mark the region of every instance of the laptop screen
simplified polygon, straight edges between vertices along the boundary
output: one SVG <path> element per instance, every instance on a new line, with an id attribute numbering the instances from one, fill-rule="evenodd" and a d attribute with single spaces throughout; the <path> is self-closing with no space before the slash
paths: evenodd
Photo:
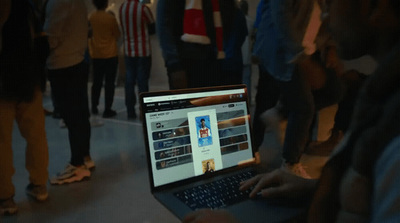
<path id="1" fill-rule="evenodd" d="M 254 162 L 254 157 L 251 144 L 250 123 L 250 117 L 247 102 L 247 91 L 244 85 L 222 87 L 190 89 L 172 91 L 141 93 L 141 107 L 144 117 L 144 128 L 146 140 L 146 148 L 151 170 L 153 188 L 205 174 L 212 174 L 218 171 L 243 164 Z"/>

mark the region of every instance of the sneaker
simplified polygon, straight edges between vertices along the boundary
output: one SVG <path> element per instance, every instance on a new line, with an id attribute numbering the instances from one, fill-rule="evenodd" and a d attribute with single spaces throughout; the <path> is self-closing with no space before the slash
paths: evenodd
<path id="1" fill-rule="evenodd" d="M 322 156 L 330 156 L 332 152 L 342 139 L 344 135 L 343 131 L 339 130 L 335 130 L 333 129 L 331 133 L 331 136 L 325 141 L 312 144 L 306 149 L 305 153 L 309 155 Z"/>
<path id="2" fill-rule="evenodd" d="M 282 167 L 281 167 L 284 171 L 292 173 L 292 174 L 296 175 L 305 179 L 312 179 L 310 175 L 305 170 L 307 167 L 304 166 L 300 163 L 291 164 L 287 163 L 283 163 Z"/>
<path id="3" fill-rule="evenodd" d="M 100 127 L 104 125 L 104 122 L 102 120 L 95 116 L 91 116 L 89 120 L 91 128 L 92 127 Z"/>
<path id="4" fill-rule="evenodd" d="M 117 112 L 111 109 L 107 109 L 103 112 L 103 116 L 101 117 L 105 118 L 109 118 L 114 117 L 117 115 Z"/>
<path id="5" fill-rule="evenodd" d="M 35 185 L 31 183 L 26 187 L 26 194 L 34 198 L 38 201 L 45 201 L 48 197 L 48 193 L 46 185 Z"/>
<path id="6" fill-rule="evenodd" d="M 15 214 L 18 210 L 18 208 L 13 198 L 8 198 L 10 199 L 0 200 L 0 215 L 11 215 Z"/>
<path id="7" fill-rule="evenodd" d="M 86 167 L 86 168 L 90 170 L 90 169 L 95 168 L 95 164 L 93 160 L 92 160 L 90 156 L 86 156 L 84 159 L 84 163 Z"/>
<path id="8" fill-rule="evenodd" d="M 78 182 L 90 177 L 91 176 L 91 172 L 87 169 L 85 165 L 78 167 L 68 164 L 63 172 L 59 173 L 54 177 L 50 179 L 50 183 L 52 184 L 56 184 L 60 185 L 65 183 L 69 183 Z"/>

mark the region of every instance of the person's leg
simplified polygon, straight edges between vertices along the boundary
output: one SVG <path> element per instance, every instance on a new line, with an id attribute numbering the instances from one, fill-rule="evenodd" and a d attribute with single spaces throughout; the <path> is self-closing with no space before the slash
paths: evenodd
<path id="1" fill-rule="evenodd" d="M 98 114 L 98 110 L 97 107 L 99 103 L 99 99 L 101 92 L 105 71 L 106 66 L 104 66 L 104 64 L 105 60 L 101 59 L 92 59 L 93 69 L 93 84 L 91 90 L 91 105 L 92 113 L 94 114 Z"/>
<path id="2" fill-rule="evenodd" d="M 77 66 L 75 71 L 77 76 L 75 83 L 77 87 L 75 94 L 76 95 L 72 94 L 72 99 L 79 98 L 79 100 L 73 100 L 69 107 L 71 108 L 75 103 L 77 106 L 77 108 L 70 111 L 71 116 L 70 119 L 72 120 L 71 127 L 75 127 L 76 129 L 70 137 L 74 139 L 74 144 L 76 144 L 77 155 L 71 158 L 71 164 L 76 163 L 79 165 L 84 162 L 80 161 L 85 157 L 90 156 L 90 146 L 91 128 L 89 120 L 90 115 L 89 110 L 87 87 L 88 79 L 88 63 L 82 62 Z"/>
<path id="3" fill-rule="evenodd" d="M 335 115 L 334 124 L 333 128 L 346 132 L 349 126 L 352 116 L 358 93 L 367 76 L 358 72 L 353 70 L 347 72 L 343 75 L 345 80 L 345 89 L 343 99 L 339 102 L 338 107 L 337 113 Z"/>
<path id="4" fill-rule="evenodd" d="M 265 126 L 263 122 L 260 118 L 260 115 L 264 112 L 273 107 L 277 104 L 279 97 L 280 93 L 278 85 L 276 80 L 270 76 L 268 72 L 263 69 L 260 65 L 259 68 L 260 70 L 255 99 L 256 104 L 255 109 L 253 122 L 253 126 L 254 146 L 258 151 L 258 148 L 263 142 Z"/>
<path id="5" fill-rule="evenodd" d="M 343 96 L 342 100 L 338 104 L 338 108 L 335 115 L 334 120 L 334 125 L 331 131 L 329 138 L 325 141 L 311 144 L 307 149 L 307 154 L 323 156 L 329 156 L 338 144 L 342 139 L 350 124 L 351 119 L 357 96 L 360 88 L 365 77 L 354 70 L 352 70 L 343 74 L 344 80 L 344 89 Z"/>
<path id="6" fill-rule="evenodd" d="M 314 101 L 316 110 L 320 110 L 321 109 L 337 103 L 341 101 L 343 97 L 344 91 L 343 86 L 341 82 L 333 69 L 325 69 L 326 77 L 326 82 L 324 86 L 320 89 L 313 92 Z"/>
<path id="7" fill-rule="evenodd" d="M 53 106 L 53 112 L 52 117 L 56 119 L 60 119 L 61 118 L 59 106 L 55 98 L 53 91 L 51 89 L 50 95 L 51 93 L 51 99 Z"/>
<path id="8" fill-rule="evenodd" d="M 313 91 L 313 95 L 315 107 L 315 111 L 319 111 L 319 110 L 324 108 L 339 103 L 343 96 L 343 88 L 342 84 L 337 75 L 333 69 L 325 69 L 326 79 L 324 86 L 320 89 Z M 310 137 L 310 142 L 315 141 L 317 137 L 316 138 L 317 133 L 316 132 L 312 133 L 313 128 L 310 128 L 310 133 L 315 136 L 314 137 Z M 318 122 L 314 122 L 319 119 L 316 113 L 315 116 L 313 120 L 312 126 L 316 127 L 317 124 L 318 126 Z M 308 154 L 308 150 L 307 148 L 307 152 Z"/>
<path id="9" fill-rule="evenodd" d="M 287 163 L 292 163 L 290 164 L 298 163 L 307 143 L 309 139 L 309 131 L 315 110 L 314 101 L 310 86 L 305 79 L 299 72 L 295 71 L 291 81 L 287 82 L 280 82 L 281 91 L 281 100 L 285 108 L 288 112 L 288 118 L 283 147 L 283 157 Z"/>
<path id="10" fill-rule="evenodd" d="M 136 102 L 135 87 L 137 75 L 137 72 L 138 58 L 125 56 L 126 71 L 125 88 L 125 104 L 127 108 L 128 118 L 136 118 L 135 107 Z"/>
<path id="11" fill-rule="evenodd" d="M 60 103 L 60 108 L 61 116 L 64 120 L 68 129 L 71 152 L 71 159 L 70 164 L 76 166 L 81 166 L 84 162 L 84 156 L 89 155 L 91 128 L 90 130 L 87 85 L 88 75 L 87 68 L 87 64 L 83 62 L 72 67 L 57 70 L 49 71 L 49 77 L 52 89 L 56 98 Z"/>
<path id="12" fill-rule="evenodd" d="M 147 57 L 140 57 L 138 58 L 137 71 L 137 75 L 138 87 L 139 93 L 149 91 L 149 87 L 148 83 L 150 75 L 152 59 L 151 60 L 151 56 Z"/>
<path id="13" fill-rule="evenodd" d="M 113 102 L 115 89 L 115 82 L 117 71 L 118 62 L 118 58 L 117 57 L 113 57 L 113 58 L 106 59 L 105 62 L 106 66 L 104 71 L 105 73 L 105 110 L 111 110 Z"/>
<path id="14" fill-rule="evenodd" d="M 4 200 L 13 197 L 15 193 L 15 189 L 12 181 L 12 177 L 15 172 L 13 164 L 12 141 L 13 124 L 16 117 L 16 102 L 8 101 L 0 98 L 0 161 L 0 200 Z"/>
<path id="15" fill-rule="evenodd" d="M 91 129 L 89 121 L 89 111 L 87 87 L 88 77 L 88 65 L 84 61 L 74 66 L 57 70 L 49 71 L 49 79 L 56 98 L 60 103 L 60 108 L 61 116 L 64 120 L 68 130 L 71 153 L 71 158 L 70 162 L 63 171 L 59 173 L 56 177 L 50 179 L 50 184 L 59 184 L 70 183 L 83 180 L 84 178 L 89 177 L 91 174 L 84 164 L 84 158 L 90 156 L 89 152 L 90 148 L 90 139 Z"/>
<path id="16" fill-rule="evenodd" d="M 26 155 L 26 168 L 29 173 L 29 182 L 37 186 L 42 185 L 46 185 L 48 178 L 48 147 L 45 129 L 45 119 L 42 104 L 42 94 L 39 88 L 37 88 L 32 102 L 22 102 L 17 105 L 17 114 L 16 119 L 21 135 L 27 140 Z"/>

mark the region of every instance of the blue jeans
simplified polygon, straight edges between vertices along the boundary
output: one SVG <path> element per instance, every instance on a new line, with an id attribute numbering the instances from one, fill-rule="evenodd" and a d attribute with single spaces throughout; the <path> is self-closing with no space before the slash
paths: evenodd
<path id="1" fill-rule="evenodd" d="M 131 57 L 125 56 L 126 71 L 125 92 L 125 102 L 127 109 L 128 116 L 135 116 L 135 111 L 136 97 L 135 90 L 136 80 L 139 88 L 139 93 L 143 92 L 147 92 L 149 89 L 148 82 L 150 74 L 151 66 L 151 56 L 145 57 Z"/>

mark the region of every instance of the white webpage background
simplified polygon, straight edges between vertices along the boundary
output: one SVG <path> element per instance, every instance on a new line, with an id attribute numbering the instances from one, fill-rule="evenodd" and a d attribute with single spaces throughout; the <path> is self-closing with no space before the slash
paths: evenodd
<path id="1" fill-rule="evenodd" d="M 165 111 L 149 113 L 145 114 L 147 123 L 146 124 L 150 151 L 150 155 L 152 167 L 154 185 L 155 187 L 163 185 L 185 179 L 195 176 L 193 162 L 157 170 L 154 145 L 154 141 L 152 135 L 151 122 L 165 121 L 182 118 L 187 118 L 187 113 L 192 112 L 212 109 L 216 109 L 216 113 L 239 110 L 243 110 L 245 115 L 248 115 L 247 110 L 246 102 L 233 102 L 237 105 L 234 107 L 228 107 L 229 103 L 218 105 L 207 106 Z M 237 165 L 242 161 L 252 159 L 253 157 L 251 146 L 249 144 L 249 149 L 228 154 L 222 156 L 222 162 L 223 168 L 231 167 Z M 248 120 L 246 119 L 247 136 L 250 140 L 250 130 Z"/>

